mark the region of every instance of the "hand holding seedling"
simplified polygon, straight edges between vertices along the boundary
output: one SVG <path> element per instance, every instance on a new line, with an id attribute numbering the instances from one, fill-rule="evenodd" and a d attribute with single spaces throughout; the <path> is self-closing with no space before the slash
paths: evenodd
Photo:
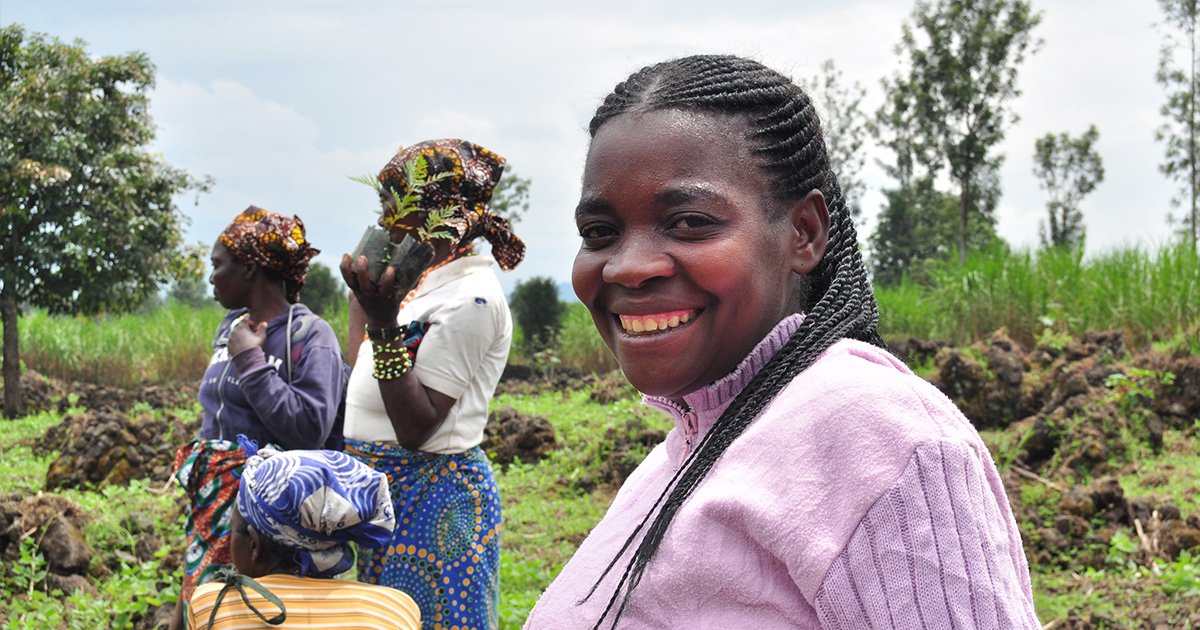
<path id="1" fill-rule="evenodd" d="M 418 156 L 404 164 L 404 194 L 383 185 L 379 179 L 366 176 L 351 179 L 372 187 L 382 200 L 382 215 L 378 223 L 380 227 L 369 226 L 352 255 L 344 255 L 340 267 L 344 279 L 353 291 L 370 325 L 378 327 L 394 325 L 403 297 L 417 285 L 423 272 L 428 268 L 436 253 L 431 242 L 437 239 L 454 240 L 456 233 L 448 224 L 459 207 L 453 205 L 430 209 L 422 204 L 424 188 L 446 177 L 451 173 L 429 174 L 425 156 Z M 408 216 L 419 217 L 419 213 L 425 213 L 424 222 L 413 222 Z M 399 233 L 399 242 L 393 242 Z"/>

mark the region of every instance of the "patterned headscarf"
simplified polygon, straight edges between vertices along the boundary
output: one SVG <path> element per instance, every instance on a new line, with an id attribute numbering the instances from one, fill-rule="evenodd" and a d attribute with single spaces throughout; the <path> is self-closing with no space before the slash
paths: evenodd
<path id="1" fill-rule="evenodd" d="M 353 565 L 355 556 L 350 543 L 377 548 L 382 547 L 391 537 L 396 521 L 386 475 L 338 451 L 318 450 L 279 451 L 266 446 L 256 451 L 253 442 L 238 438 L 249 456 L 244 467 L 237 502 L 242 517 L 261 534 L 280 545 L 297 551 L 302 576 L 333 577 L 348 570 Z"/>
<path id="2" fill-rule="evenodd" d="M 251 205 L 236 217 L 233 221 L 218 237 L 218 241 L 230 250 L 239 262 L 254 262 L 283 276 L 289 303 L 297 302 L 306 277 L 309 261 L 320 252 L 308 243 L 303 222 L 298 216 L 289 217 Z"/>
<path id="3" fill-rule="evenodd" d="M 422 191 L 421 207 L 430 210 L 457 205 L 457 210 L 448 223 L 457 233 L 459 246 L 467 245 L 482 235 L 491 245 L 493 255 L 502 270 L 512 270 L 522 261 L 526 246 L 512 231 L 508 220 L 492 213 L 489 204 L 493 192 L 503 173 L 505 159 L 485 148 L 462 139 L 442 139 L 425 141 L 400 149 L 378 174 L 378 180 L 385 188 L 403 196 L 408 190 L 403 165 L 419 156 L 425 156 L 430 177 L 444 172 L 452 175 L 426 186 Z"/>

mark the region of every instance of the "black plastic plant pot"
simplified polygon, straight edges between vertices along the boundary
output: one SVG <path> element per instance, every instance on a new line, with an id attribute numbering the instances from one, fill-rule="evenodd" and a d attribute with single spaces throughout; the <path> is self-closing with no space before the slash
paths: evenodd
<path id="1" fill-rule="evenodd" d="M 361 255 L 367 257 L 369 278 L 376 284 L 391 260 L 391 245 L 388 231 L 375 226 L 368 226 L 352 254 L 353 259 L 357 260 Z"/>
<path id="2" fill-rule="evenodd" d="M 395 276 L 394 286 L 397 296 L 403 296 L 414 288 L 420 279 L 421 275 L 430 265 L 434 256 L 434 250 L 431 245 L 415 237 L 410 234 L 398 244 L 390 244 L 391 255 L 390 260 Z"/>

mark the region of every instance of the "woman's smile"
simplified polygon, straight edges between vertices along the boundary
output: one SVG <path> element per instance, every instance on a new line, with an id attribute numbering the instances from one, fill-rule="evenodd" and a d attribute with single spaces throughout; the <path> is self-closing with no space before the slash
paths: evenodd
<path id="1" fill-rule="evenodd" d="M 630 315 L 618 314 L 617 318 L 623 331 L 628 334 L 643 335 L 656 332 L 663 333 L 671 329 L 675 329 L 692 321 L 699 312 L 693 309 L 686 309 L 639 315 Z"/>

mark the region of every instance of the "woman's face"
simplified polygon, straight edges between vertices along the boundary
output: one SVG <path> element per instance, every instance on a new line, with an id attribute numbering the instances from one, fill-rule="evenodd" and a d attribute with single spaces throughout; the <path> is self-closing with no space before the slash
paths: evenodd
<path id="1" fill-rule="evenodd" d="M 799 277 L 795 265 L 796 231 L 789 211 L 770 212 L 780 207 L 771 195 L 769 182 L 747 147 L 745 121 L 697 112 L 662 110 L 641 114 L 626 114 L 606 122 L 594 136 L 587 156 L 576 220 L 582 241 L 573 266 L 572 284 L 631 383 L 643 393 L 677 399 L 730 373 L 782 318 L 799 310 Z"/>
<path id="2" fill-rule="evenodd" d="M 244 519 L 235 504 L 232 508 L 230 552 L 234 564 L 239 572 L 252 577 L 260 577 L 258 564 L 254 558 L 254 542 L 251 537 L 250 525 Z"/>
<path id="3" fill-rule="evenodd" d="M 210 258 L 212 269 L 208 280 L 212 286 L 215 299 L 226 309 L 233 309 L 249 306 L 249 298 L 250 284 L 246 277 L 246 267 L 237 260 L 226 246 L 218 241 L 213 247 Z"/>

